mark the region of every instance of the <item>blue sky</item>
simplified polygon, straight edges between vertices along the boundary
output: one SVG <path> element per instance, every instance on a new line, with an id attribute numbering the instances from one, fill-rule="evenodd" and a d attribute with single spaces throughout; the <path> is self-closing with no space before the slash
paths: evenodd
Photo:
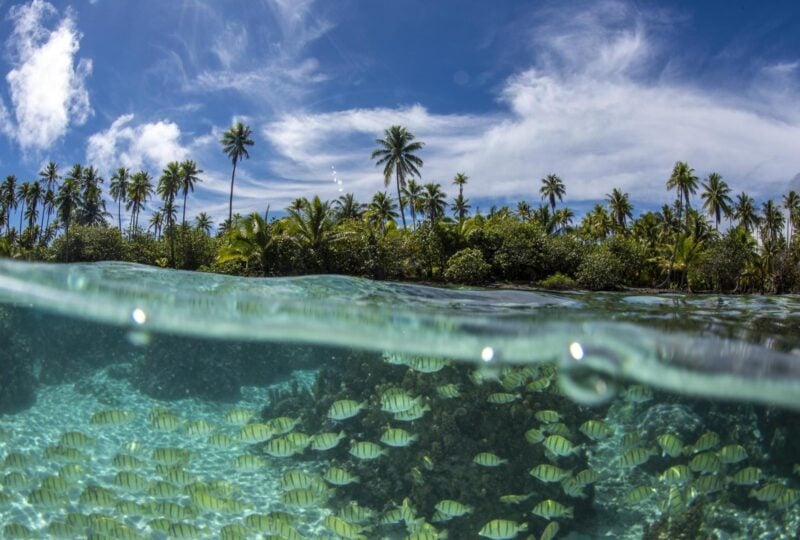
<path id="1" fill-rule="evenodd" d="M 597 1 L 575 2 L 412 0 L 400 2 L 296 0 L 81 0 L 62 2 L 0 0 L 0 35 L 4 42 L 0 65 L 0 174 L 30 179 L 51 158 L 66 168 L 74 162 L 92 163 L 106 174 L 120 165 L 148 169 L 156 175 L 169 160 L 192 158 L 206 171 L 187 213 L 207 211 L 220 220 L 226 213 L 230 165 L 217 144 L 222 132 L 237 118 L 251 125 L 256 145 L 238 170 L 234 206 L 241 212 L 284 207 L 292 198 L 317 194 L 328 199 L 349 191 L 366 201 L 384 182 L 369 158 L 374 139 L 391 124 L 404 124 L 425 143 L 423 181 L 438 181 L 454 194 L 450 181 L 456 172 L 465 171 L 471 179 L 464 192 L 476 207 L 525 199 L 538 202 L 539 178 L 554 171 L 567 183 L 567 202 L 580 213 L 617 186 L 630 193 L 638 209 L 651 208 L 668 198 L 663 187 L 675 160 L 688 160 L 702 178 L 716 170 L 738 191 L 745 190 L 763 201 L 800 185 L 800 7 L 796 1 Z"/>

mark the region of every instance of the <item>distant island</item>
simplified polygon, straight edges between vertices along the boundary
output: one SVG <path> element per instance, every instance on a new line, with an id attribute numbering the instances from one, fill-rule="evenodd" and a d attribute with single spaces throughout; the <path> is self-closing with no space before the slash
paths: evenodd
<path id="1" fill-rule="evenodd" d="M 528 201 L 475 213 L 464 191 L 470 180 L 466 173 L 455 173 L 452 182 L 458 193 L 449 200 L 440 183 L 420 183 L 423 143 L 401 125 L 387 128 L 370 157 L 383 172 L 385 187 L 364 204 L 348 193 L 333 201 L 295 199 L 280 219 L 257 213 L 243 216 L 234 212 L 235 172 L 253 145 L 250 128 L 239 122 L 226 131 L 220 143 L 232 166 L 228 217 L 214 232 L 211 217 L 203 212 L 187 221 L 187 205 L 203 171 L 193 160 L 168 163 L 157 180 L 148 172 L 118 168 L 109 180 L 108 190 L 116 216 L 109 212 L 103 194 L 104 180 L 94 166 L 74 165 L 63 177 L 57 164 L 51 161 L 38 174 L 38 180 L 21 182 L 9 175 L 0 185 L 0 256 L 23 260 L 56 262 L 127 261 L 170 268 L 250 276 L 281 276 L 328 273 L 380 279 L 421 281 L 474 285 L 502 282 L 554 289 L 611 290 L 630 287 L 724 293 L 780 293 L 800 291 L 800 243 L 794 233 L 800 221 L 800 195 L 792 190 L 779 202 L 768 200 L 759 207 L 745 191 L 733 198 L 729 186 L 717 172 L 701 181 L 687 163 L 678 161 L 665 183 L 676 197 L 656 212 L 644 212 L 634 219 L 629 194 L 615 188 L 576 224 L 574 211 L 563 205 L 567 190 L 563 179 L 550 173 L 531 189 L 542 203 L 534 207 Z M 140 222 L 142 211 L 149 211 L 149 220 Z"/>

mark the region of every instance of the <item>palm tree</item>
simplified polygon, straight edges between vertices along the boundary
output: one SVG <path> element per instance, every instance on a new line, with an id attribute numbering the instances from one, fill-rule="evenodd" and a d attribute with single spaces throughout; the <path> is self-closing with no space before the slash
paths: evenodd
<path id="1" fill-rule="evenodd" d="M 44 196 L 44 205 L 43 209 L 46 210 L 46 222 L 43 226 L 43 231 L 47 231 L 50 225 L 50 217 L 52 212 L 55 208 L 56 202 L 56 192 L 52 189 L 47 189 L 47 190 Z"/>
<path id="2" fill-rule="evenodd" d="M 542 185 L 540 189 L 540 193 L 542 200 L 549 200 L 550 207 L 552 212 L 555 212 L 556 198 L 563 203 L 563 197 L 566 192 L 564 182 L 555 174 L 548 174 L 545 178 L 541 179 Z"/>
<path id="3" fill-rule="evenodd" d="M 17 208 L 18 203 L 17 190 L 17 178 L 13 175 L 8 175 L 0 187 L 0 202 L 2 205 L 4 217 L 2 221 L 6 223 L 7 230 L 11 230 L 10 217 L 10 212 Z"/>
<path id="4" fill-rule="evenodd" d="M 800 220 L 800 196 L 796 191 L 792 190 L 783 198 L 783 205 L 788 210 L 787 229 L 787 244 L 791 246 L 792 232 L 791 228 Z"/>
<path id="5" fill-rule="evenodd" d="M 130 173 L 128 168 L 121 167 L 111 176 L 110 185 L 110 194 L 113 200 L 118 203 L 118 221 L 120 233 L 122 233 L 121 220 L 121 204 L 127 201 L 128 191 L 129 193 Z"/>
<path id="6" fill-rule="evenodd" d="M 176 209 L 174 205 L 174 200 L 181 188 L 183 180 L 181 163 L 176 162 L 170 162 L 163 170 L 156 189 L 157 192 L 164 202 L 162 211 L 166 227 L 165 228 L 169 242 L 170 252 L 170 264 L 174 263 L 174 227 L 176 216 Z"/>
<path id="7" fill-rule="evenodd" d="M 446 195 L 441 189 L 441 185 L 437 183 L 427 183 L 425 185 L 420 204 L 426 214 L 432 225 L 435 225 L 438 219 L 444 216 L 446 205 Z"/>
<path id="8" fill-rule="evenodd" d="M 385 187 L 389 186 L 393 173 L 395 177 L 397 194 L 400 205 L 400 213 L 405 230 L 406 227 L 402 190 L 405 186 L 407 178 L 413 176 L 420 177 L 419 167 L 423 167 L 423 160 L 414 154 L 425 145 L 421 142 L 414 142 L 415 136 L 401 126 L 395 125 L 385 130 L 383 139 L 376 139 L 379 148 L 372 152 L 371 159 L 379 158 L 376 162 L 376 166 L 384 165 L 384 175 Z"/>
<path id="9" fill-rule="evenodd" d="M 160 236 L 164 219 L 164 215 L 161 210 L 157 210 L 152 213 L 149 221 L 149 225 L 148 229 L 153 231 L 156 239 L 160 239 Z"/>
<path id="10" fill-rule="evenodd" d="M 150 174 L 145 171 L 140 171 L 132 175 L 126 205 L 126 209 L 132 212 L 130 228 L 131 237 L 138 228 L 138 217 L 150 197 L 153 195 L 154 191 Z"/>
<path id="11" fill-rule="evenodd" d="M 784 222 L 784 216 L 772 200 L 769 200 L 762 204 L 762 236 L 766 244 L 767 239 L 771 243 L 775 243 L 779 237 L 783 228 Z"/>
<path id="12" fill-rule="evenodd" d="M 363 213 L 363 205 L 357 202 L 352 192 L 347 194 L 343 195 L 333 202 L 333 205 L 336 209 L 336 219 L 339 221 L 350 219 L 360 219 Z"/>
<path id="13" fill-rule="evenodd" d="M 626 219 L 632 219 L 632 215 L 633 207 L 629 200 L 629 194 L 621 192 L 619 188 L 614 188 L 611 193 L 606 196 L 606 199 L 617 226 L 624 232 L 626 229 Z"/>
<path id="14" fill-rule="evenodd" d="M 249 153 L 246 147 L 254 145 L 251 135 L 251 131 L 249 126 L 245 126 L 242 122 L 238 122 L 224 133 L 220 142 L 223 147 L 223 151 L 231 161 L 233 166 L 232 171 L 229 204 L 229 216 L 228 221 L 232 221 L 232 206 L 233 192 L 236 168 L 238 163 L 243 157 L 249 159 Z"/>
<path id="15" fill-rule="evenodd" d="M 393 220 L 398 216 L 397 210 L 397 205 L 388 193 L 386 191 L 376 193 L 373 197 L 372 201 L 368 204 L 367 217 L 368 221 L 373 225 L 378 224 L 382 234 L 385 234 L 385 226 L 386 222 Z"/>
<path id="16" fill-rule="evenodd" d="M 55 195 L 60 177 L 58 171 L 58 166 L 55 162 L 51 161 L 39 172 L 39 176 L 44 185 L 43 208 L 42 217 L 43 221 L 45 217 L 45 213 L 47 214 L 48 226 L 49 224 L 49 217 L 53 207 Z M 45 230 L 44 226 L 42 221 L 42 230 Z"/>
<path id="17" fill-rule="evenodd" d="M 469 200 L 464 198 L 462 193 L 459 193 L 454 200 L 453 204 L 451 205 L 451 209 L 456 217 L 458 218 L 459 224 L 463 223 L 463 222 L 471 207 Z"/>
<path id="18" fill-rule="evenodd" d="M 180 190 L 183 194 L 182 224 L 185 228 L 186 222 L 185 218 L 187 195 L 189 191 L 193 191 L 196 184 L 202 181 L 198 176 L 205 171 L 199 169 L 196 163 L 192 160 L 185 160 L 180 166 L 181 177 Z"/>
<path id="19" fill-rule="evenodd" d="M 718 230 L 722 214 L 727 215 L 731 212 L 731 206 L 732 200 L 730 196 L 731 189 L 718 173 L 714 172 L 709 174 L 707 181 L 702 184 L 703 191 L 701 195 L 703 202 L 703 207 L 715 221 L 715 229 Z"/>
<path id="20" fill-rule="evenodd" d="M 42 199 L 44 194 L 41 185 L 39 181 L 34 181 L 30 186 L 28 194 L 28 211 L 26 217 L 28 220 L 28 227 L 33 228 L 38 215 L 38 202 Z M 37 235 L 36 233 L 34 236 L 34 242 L 35 242 Z"/>
<path id="21" fill-rule="evenodd" d="M 81 191 L 80 180 L 72 176 L 68 176 L 60 187 L 56 198 L 57 212 L 60 221 L 64 224 L 66 241 L 66 258 L 69 262 L 69 234 L 71 222 L 73 217 L 77 211 L 81 202 Z"/>
<path id="22" fill-rule="evenodd" d="M 526 201 L 522 200 L 517 203 L 516 213 L 519 218 L 524 221 L 530 220 L 532 215 L 532 210 L 530 204 Z"/>
<path id="23" fill-rule="evenodd" d="M 205 234 L 210 235 L 212 228 L 212 219 L 206 212 L 202 212 L 195 217 L 195 222 L 197 229 L 203 231 Z"/>
<path id="24" fill-rule="evenodd" d="M 561 233 L 566 233 L 572 225 L 573 220 L 575 216 L 573 211 L 570 208 L 566 207 L 565 208 L 561 208 L 556 211 L 553 216 L 553 220 L 559 229 Z"/>
<path id="25" fill-rule="evenodd" d="M 21 202 L 22 206 L 20 211 L 20 215 L 19 230 L 21 233 L 22 229 L 23 218 L 25 211 L 25 206 L 29 199 L 30 186 L 31 186 L 30 182 L 24 182 L 18 187 L 17 194 L 17 200 Z"/>
<path id="26" fill-rule="evenodd" d="M 463 186 L 468 182 L 469 178 L 465 173 L 457 173 L 453 180 L 453 184 L 458 186 L 459 191 L 459 195 L 463 195 Z"/>
<path id="27" fill-rule="evenodd" d="M 585 234 L 592 238 L 599 240 L 607 237 L 611 232 L 616 224 L 614 218 L 609 214 L 604 206 L 600 204 L 596 204 L 594 208 L 584 216 L 581 226 Z"/>
<path id="28" fill-rule="evenodd" d="M 105 180 L 99 175 L 98 171 L 93 165 L 83 169 L 82 184 L 83 189 L 81 202 L 78 213 L 78 223 L 89 226 L 97 226 L 106 225 L 106 217 L 111 216 L 106 210 L 105 201 L 102 196 L 102 189 L 100 186 Z"/>
<path id="29" fill-rule="evenodd" d="M 690 209 L 690 195 L 696 193 L 698 179 L 691 167 L 685 162 L 678 161 L 674 166 L 673 171 L 666 185 L 668 190 L 676 189 L 680 205 L 679 220 L 683 209 Z"/>
<path id="30" fill-rule="evenodd" d="M 416 179 L 410 178 L 403 190 L 403 197 L 401 202 L 404 204 L 408 204 L 411 214 L 412 220 L 412 226 L 416 229 L 416 213 L 420 206 L 420 200 L 422 195 L 423 187 L 414 180 Z"/>
<path id="31" fill-rule="evenodd" d="M 538 208 L 532 212 L 530 220 L 535 223 L 539 224 L 546 234 L 553 234 L 556 230 L 557 226 L 556 217 L 556 213 L 552 212 L 549 205 L 545 204 L 540 204 Z"/>
<path id="32" fill-rule="evenodd" d="M 264 276 L 268 267 L 268 256 L 272 240 L 270 233 L 270 227 L 264 218 L 255 213 L 243 218 L 237 218 L 233 216 L 223 224 L 227 224 L 226 241 L 220 248 L 216 261 L 221 264 L 232 261 L 244 262 L 246 271 L 252 266 L 257 267 Z"/>
<path id="33" fill-rule="evenodd" d="M 744 192 L 738 195 L 733 210 L 733 217 L 741 227 L 750 232 L 754 231 L 759 226 L 760 220 L 755 207 L 755 201 Z"/>
<path id="34" fill-rule="evenodd" d="M 329 202 L 324 202 L 316 195 L 311 201 L 304 199 L 300 211 L 289 207 L 288 214 L 289 228 L 295 238 L 313 250 L 318 251 L 324 249 L 333 229 L 332 213 Z"/>

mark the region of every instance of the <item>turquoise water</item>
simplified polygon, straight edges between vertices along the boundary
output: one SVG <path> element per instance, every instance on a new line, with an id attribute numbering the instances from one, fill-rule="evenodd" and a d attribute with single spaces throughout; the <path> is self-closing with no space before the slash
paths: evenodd
<path id="1" fill-rule="evenodd" d="M 162 270 L 126 264 L 47 266 L 0 261 L 0 527 L 4 537 L 123 538 L 543 538 L 796 538 L 800 521 L 800 415 L 800 300 L 796 297 L 747 297 L 579 293 L 557 294 L 515 290 L 447 289 L 328 276 L 260 280 Z"/>

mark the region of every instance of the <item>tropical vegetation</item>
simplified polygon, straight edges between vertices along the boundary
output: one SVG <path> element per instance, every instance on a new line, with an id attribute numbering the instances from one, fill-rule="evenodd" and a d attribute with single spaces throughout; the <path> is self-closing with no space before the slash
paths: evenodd
<path id="1" fill-rule="evenodd" d="M 107 199 L 103 192 L 105 180 L 94 166 L 77 164 L 65 171 L 51 161 L 29 182 L 10 174 L 0 184 L 0 256 L 58 262 L 121 260 L 166 267 L 253 276 L 335 273 L 379 279 L 414 280 L 475 285 L 500 282 L 560 289 L 617 289 L 626 287 L 740 293 L 800 292 L 800 195 L 792 190 L 780 199 L 759 202 L 745 192 L 734 195 L 727 181 L 716 171 L 701 179 L 689 164 L 680 160 L 665 175 L 664 189 L 675 193 L 671 202 L 638 214 L 628 192 L 612 185 L 603 199 L 576 221 L 576 212 L 567 206 L 567 183 L 554 172 L 530 183 L 531 200 L 522 200 L 512 206 L 475 207 L 465 195 L 477 180 L 459 171 L 446 183 L 456 188 L 449 197 L 442 183 L 421 179 L 423 143 L 403 126 L 390 126 L 378 140 L 370 158 L 382 169 L 383 191 L 376 191 L 370 200 L 360 202 L 352 192 L 329 202 L 317 196 L 296 198 L 278 217 L 265 212 L 241 216 L 234 212 L 233 192 L 237 168 L 253 146 L 250 128 L 238 122 L 222 135 L 221 145 L 232 166 L 228 218 L 215 228 L 208 212 L 190 213 L 194 189 L 202 181 L 203 171 L 194 160 L 170 161 L 160 173 L 119 167 L 110 174 Z"/>

